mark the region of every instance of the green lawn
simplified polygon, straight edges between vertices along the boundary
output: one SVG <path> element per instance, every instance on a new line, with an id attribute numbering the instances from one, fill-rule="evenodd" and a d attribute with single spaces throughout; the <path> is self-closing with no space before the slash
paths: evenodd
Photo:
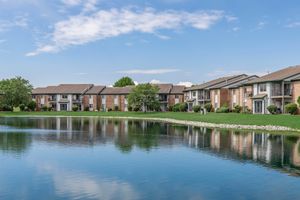
<path id="1" fill-rule="evenodd" d="M 210 113 L 206 115 L 201 115 L 197 113 L 178 113 L 168 112 L 146 113 L 124 112 L 29 112 L 0 112 L 0 117 L 11 116 L 100 116 L 127 117 L 150 118 L 167 118 L 180 120 L 184 120 L 206 122 L 222 124 L 228 124 L 251 125 L 272 125 L 283 126 L 292 128 L 296 129 L 300 129 L 300 116 L 282 115 L 261 115 L 241 114 L 231 113 L 227 114 L 217 113 Z"/>

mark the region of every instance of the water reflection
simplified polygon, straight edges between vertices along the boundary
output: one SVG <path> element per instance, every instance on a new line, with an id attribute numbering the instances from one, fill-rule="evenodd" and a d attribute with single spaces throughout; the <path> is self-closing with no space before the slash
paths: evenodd
<path id="1" fill-rule="evenodd" d="M 273 134 L 261 132 L 224 130 L 175 125 L 163 123 L 145 121 L 123 120 L 113 120 L 94 118 L 81 118 L 60 117 L 56 118 L 0 118 L 0 124 L 16 128 L 16 132 L 7 131 L 7 128 L 0 127 L 0 150 L 3 152 L 9 152 L 14 155 L 21 155 L 29 149 L 33 143 L 43 142 L 66 146 L 78 146 L 91 147 L 108 143 L 113 144 L 122 152 L 128 154 L 136 148 L 146 151 L 150 151 L 154 148 L 168 148 L 176 146 L 186 146 L 199 151 L 226 159 L 229 159 L 241 162 L 251 162 L 281 171 L 296 176 L 300 176 L 300 137 L 286 134 Z M 30 131 L 27 133 L 18 132 L 19 129 L 40 130 L 51 130 L 49 131 Z"/>

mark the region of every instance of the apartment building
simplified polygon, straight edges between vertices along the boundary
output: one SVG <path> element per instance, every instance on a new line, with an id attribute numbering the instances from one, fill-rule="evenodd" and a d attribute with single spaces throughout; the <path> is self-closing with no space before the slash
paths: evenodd
<path id="1" fill-rule="evenodd" d="M 168 104 L 168 106 L 172 106 L 179 103 L 183 103 L 184 101 L 184 94 L 185 86 L 177 85 L 173 85 L 169 95 Z"/>
<path id="2" fill-rule="evenodd" d="M 222 86 L 227 86 L 227 85 L 235 83 L 247 77 L 247 75 L 243 74 L 241 75 L 229 76 L 223 77 L 197 85 L 187 88 L 184 91 L 185 100 L 188 104 L 188 111 L 192 111 L 193 106 L 198 105 L 204 106 L 207 103 L 213 103 L 211 104 L 215 107 L 213 108 L 218 108 L 225 103 L 229 103 L 229 96 L 228 89 L 222 89 Z"/>
<path id="3" fill-rule="evenodd" d="M 300 78 L 300 65 L 296 66 L 293 66 L 271 73 L 249 82 L 248 84 L 253 84 L 253 95 L 252 99 L 253 113 L 258 114 L 268 114 L 267 108 L 269 105 L 273 105 L 277 106 L 279 113 L 285 113 L 284 106 L 289 103 L 295 102 L 300 94 L 299 88 L 300 84 L 299 80 Z"/>
<path id="4" fill-rule="evenodd" d="M 100 94 L 105 88 L 105 86 L 94 86 L 85 93 L 83 98 L 84 110 L 95 111 L 97 111 L 101 110 L 101 106 L 102 102 L 101 94 Z"/>
<path id="5" fill-rule="evenodd" d="M 36 100 L 37 106 L 37 110 L 41 110 L 41 108 L 45 106 L 48 107 L 52 108 L 52 110 L 59 111 L 72 111 L 72 107 L 74 106 L 78 106 L 79 110 L 84 110 L 83 95 L 94 86 L 92 85 L 94 84 L 61 84 L 57 86 L 50 86 L 42 88 L 37 88 L 32 91 L 32 97 L 35 102 Z"/>
<path id="6" fill-rule="evenodd" d="M 259 78 L 259 77 L 255 75 L 247 77 L 243 80 L 239 81 L 238 82 L 233 84 L 230 84 L 227 86 L 224 87 L 229 90 L 229 96 L 230 96 L 228 105 L 230 109 L 234 109 L 235 106 L 238 105 L 242 107 L 245 111 L 247 109 L 252 110 L 252 104 L 253 86 L 248 82 Z"/>
<path id="7" fill-rule="evenodd" d="M 101 107 L 100 111 L 128 111 L 128 102 L 127 97 L 131 92 L 134 87 L 135 86 L 128 86 L 126 87 L 106 87 L 101 93 Z"/>

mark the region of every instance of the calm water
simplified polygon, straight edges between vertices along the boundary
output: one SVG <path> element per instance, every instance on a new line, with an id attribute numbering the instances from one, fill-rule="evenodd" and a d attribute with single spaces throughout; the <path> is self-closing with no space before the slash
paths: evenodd
<path id="1" fill-rule="evenodd" d="M 300 199 L 300 137 L 288 135 L 273 135 L 268 133 L 245 131 L 216 130 L 152 122 L 125 120 L 103 120 L 96 118 L 0 118 L 0 199 L 131 199 L 258 199 Z"/>

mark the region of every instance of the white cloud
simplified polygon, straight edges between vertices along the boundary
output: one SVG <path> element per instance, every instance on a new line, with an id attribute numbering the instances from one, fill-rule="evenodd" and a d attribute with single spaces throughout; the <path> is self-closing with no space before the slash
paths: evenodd
<path id="1" fill-rule="evenodd" d="M 180 82 L 176 85 L 181 85 L 186 87 L 190 87 L 194 84 L 191 82 L 186 82 L 182 81 Z"/>
<path id="2" fill-rule="evenodd" d="M 68 6 L 77 6 L 81 4 L 82 2 L 82 0 L 62 0 L 62 3 Z"/>
<path id="3" fill-rule="evenodd" d="M 142 10 L 127 8 L 119 9 L 101 10 L 93 13 L 92 14 L 82 13 L 78 15 L 69 17 L 69 19 L 57 22 L 54 26 L 50 41 L 47 44 L 41 45 L 34 51 L 26 54 L 29 56 L 33 56 L 42 53 L 51 53 L 60 51 L 74 45 L 80 45 L 100 40 L 119 36 L 124 34 L 128 34 L 134 32 L 139 32 L 157 35 L 157 31 L 164 29 L 172 30 L 187 27 L 192 27 L 199 30 L 206 30 L 219 21 L 226 17 L 223 11 L 215 11 L 217 10 L 191 12 L 170 10 L 162 11 L 157 11 L 151 8 L 147 8 Z M 92 8 L 93 2 L 88 1 L 92 3 L 88 7 Z"/>
<path id="4" fill-rule="evenodd" d="M 296 21 L 298 22 L 293 22 L 285 26 L 288 28 L 292 28 L 299 27 L 300 25 L 300 21 Z"/>
<path id="5" fill-rule="evenodd" d="M 257 25 L 256 30 L 260 30 L 264 28 L 267 24 L 268 23 L 264 21 L 260 21 Z"/>
<path id="6" fill-rule="evenodd" d="M 177 69 L 154 69 L 146 70 L 136 69 L 132 69 L 134 70 L 130 70 L 118 71 L 118 73 L 125 74 L 137 74 L 152 75 L 171 73 L 175 72 L 179 72 L 181 70 Z"/>
<path id="7" fill-rule="evenodd" d="M 159 80 L 154 79 L 152 80 L 148 83 L 154 84 L 158 84 L 163 83 Z"/>
<path id="8" fill-rule="evenodd" d="M 23 28 L 27 27 L 28 25 L 28 20 L 26 15 L 19 15 L 21 16 L 16 16 L 14 19 L 10 20 L 0 20 L 0 32 L 7 31 L 11 29 L 16 27 Z"/>
<path id="9" fill-rule="evenodd" d="M 262 76 L 266 74 L 266 72 L 262 71 L 256 71 L 258 72 L 251 71 L 239 70 L 235 70 L 229 71 L 222 68 L 218 68 L 214 70 L 213 70 L 205 75 L 207 75 L 207 76 L 211 78 L 214 77 L 214 78 L 226 76 L 237 75 L 241 74 L 254 75 Z"/>
<path id="10" fill-rule="evenodd" d="M 236 32 L 240 30 L 240 28 L 239 27 L 235 27 L 231 29 L 233 30 L 232 31 Z"/>

